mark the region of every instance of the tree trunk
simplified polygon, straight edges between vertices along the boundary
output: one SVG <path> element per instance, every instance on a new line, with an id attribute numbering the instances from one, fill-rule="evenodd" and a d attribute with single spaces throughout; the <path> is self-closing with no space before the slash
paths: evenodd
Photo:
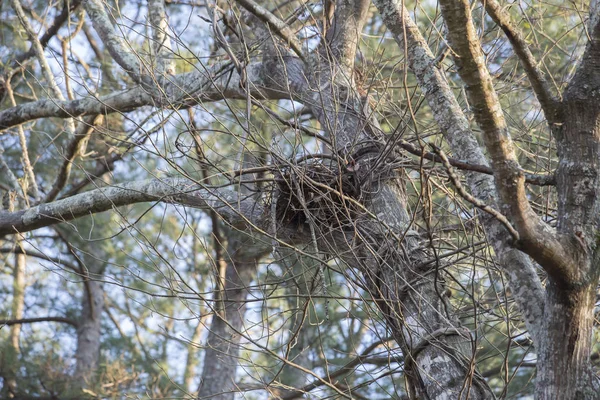
<path id="1" fill-rule="evenodd" d="M 551 282 L 547 284 L 546 297 L 546 305 L 542 331 L 545 335 L 541 339 L 540 343 L 536 343 L 538 356 L 537 365 L 536 398 L 540 400 L 599 399 L 599 394 L 594 384 L 596 379 L 590 364 L 590 358 L 593 322 L 593 310 L 596 298 L 596 284 L 566 290 Z"/>
<path id="2" fill-rule="evenodd" d="M 592 33 L 592 39 L 588 44 L 580 66 L 564 94 L 561 122 L 552 126 L 559 151 L 559 164 L 557 169 L 558 219 L 557 231 L 572 241 L 577 264 L 559 279 L 550 276 L 546 289 L 546 307 L 542 321 L 544 336 L 538 346 L 538 366 L 536 388 L 538 398 L 542 400 L 553 399 L 569 400 L 582 399 L 598 399 L 600 387 L 590 362 L 594 316 L 599 270 L 600 243 L 597 228 L 600 221 L 600 107 L 596 99 L 600 92 L 600 60 L 600 26 L 596 26 Z"/>
<path id="3" fill-rule="evenodd" d="M 95 280 L 90 280 L 85 283 L 85 287 L 83 295 L 82 310 L 78 323 L 77 334 L 77 340 L 76 363 L 74 375 L 75 382 L 79 389 L 89 387 L 93 384 L 100 354 L 101 334 L 101 318 L 104 308 L 104 292 L 101 283 Z"/>
<path id="4" fill-rule="evenodd" d="M 6 354 L 1 357 L 3 365 L 1 369 L 4 377 L 4 386 L 2 390 L 3 397 L 14 398 L 17 392 L 17 373 L 19 366 L 20 345 L 19 341 L 22 324 L 15 324 L 10 326 L 9 335 L 9 343 Z M 13 296 L 11 310 L 11 318 L 18 320 L 23 318 L 25 295 L 25 274 L 26 256 L 22 251 L 15 254 L 15 262 L 13 272 Z M 23 239 L 22 235 L 17 235 L 17 240 L 14 247 L 20 247 Z"/>
<path id="5" fill-rule="evenodd" d="M 373 194 L 366 205 L 372 217 L 354 224 L 359 239 L 350 256 L 342 257 L 349 265 L 360 269 L 363 273 L 371 295 L 375 299 L 394 337 L 402 349 L 406 359 L 405 370 L 411 397 L 434 399 L 487 399 L 493 396 L 484 380 L 478 378 L 474 368 L 474 347 L 469 331 L 460 328 L 457 322 L 446 316 L 446 303 L 435 263 L 424 263 L 428 258 L 426 253 L 420 250 L 410 228 L 411 221 L 401 184 L 395 172 L 385 176 L 376 176 L 373 170 L 364 192 Z M 324 69 L 315 68 L 311 79 L 318 84 L 308 85 L 323 88 L 315 95 L 310 91 L 304 94 L 305 98 L 313 100 L 306 103 L 333 140 L 339 153 L 354 159 L 353 152 L 369 143 L 386 142 L 379 132 L 379 125 L 368 109 L 368 99 L 360 98 L 353 76 L 353 67 L 357 44 L 356 39 L 362 30 L 368 2 L 356 0 L 336 5 L 334 19 L 344 21 L 328 45 L 336 58 L 333 62 L 328 58 L 329 50 L 323 50 L 322 63 L 328 67 Z M 364 170 L 370 171 L 368 155 L 354 160 Z M 349 32 L 339 32 L 343 28 Z"/>
<path id="6" fill-rule="evenodd" d="M 437 269 L 436 263 L 425 263 L 431 257 L 420 247 L 416 238 L 408 232 L 402 244 L 403 250 L 392 252 L 391 257 L 371 261 L 363 270 L 372 296 L 378 300 L 377 304 L 386 320 L 394 338 L 401 347 L 406 360 L 404 365 L 410 398 L 447 399 L 488 399 L 493 397 L 490 388 L 475 370 L 475 344 L 468 329 L 461 328 L 459 322 L 448 314 L 449 305 L 443 289 L 443 277 Z M 383 199 L 379 199 L 371 206 L 375 215 L 383 215 L 384 209 L 390 215 L 408 225 L 411 219 L 406 211 L 404 197 L 400 189 L 389 184 L 379 192 Z M 393 242 L 382 235 L 377 242 L 379 246 L 378 251 L 382 251 L 383 246 L 393 246 Z M 396 203 L 395 207 L 391 207 L 392 202 Z"/>
<path id="7" fill-rule="evenodd" d="M 248 286 L 255 277 L 257 264 L 264 251 L 254 252 L 253 241 L 251 237 L 232 231 L 228 236 L 227 257 L 228 257 L 223 291 L 216 296 L 212 320 L 204 353 L 204 362 L 198 397 L 200 399 L 232 400 L 237 390 L 235 379 L 240 350 L 239 343 L 244 330 L 244 316 L 246 309 L 245 299 L 248 293 Z"/>

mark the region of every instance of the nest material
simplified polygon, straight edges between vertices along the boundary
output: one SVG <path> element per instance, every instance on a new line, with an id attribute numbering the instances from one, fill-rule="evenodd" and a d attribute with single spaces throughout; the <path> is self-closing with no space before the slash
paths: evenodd
<path id="1" fill-rule="evenodd" d="M 299 227 L 303 226 L 309 219 L 318 226 L 323 225 L 334 228 L 350 229 L 353 225 L 349 223 L 365 213 L 360 204 L 366 200 L 362 189 L 364 174 L 359 173 L 360 171 L 347 166 L 340 166 L 334 163 L 326 163 L 322 161 L 314 161 L 306 164 L 290 166 L 280 170 L 275 180 L 279 193 L 276 205 L 276 218 L 279 223 L 288 225 L 292 224 Z"/>

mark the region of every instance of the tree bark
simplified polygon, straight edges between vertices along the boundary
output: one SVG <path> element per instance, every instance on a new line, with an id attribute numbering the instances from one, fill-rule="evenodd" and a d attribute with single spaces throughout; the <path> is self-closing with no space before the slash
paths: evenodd
<path id="1" fill-rule="evenodd" d="M 427 258 L 423 251 L 418 251 L 419 245 L 411 234 L 402 236 L 402 232 L 407 232 L 411 222 L 401 184 L 394 175 L 383 180 L 374 179 L 366 192 L 374 194 L 366 206 L 376 220 L 363 224 L 359 233 L 364 235 L 354 257 L 344 257 L 350 266 L 361 268 L 372 297 L 378 299 L 378 305 L 394 337 L 402 349 L 407 361 L 405 368 L 412 397 L 436 399 L 455 398 L 483 399 L 492 397 L 490 388 L 474 371 L 474 346 L 469 332 L 460 328 L 456 321 L 446 317 L 446 299 L 441 296 L 441 281 L 438 277 L 435 263 L 419 268 Z M 352 146 L 377 141 L 378 122 L 371 118 L 366 101 L 358 96 L 352 73 L 357 41 L 366 16 L 364 0 L 337 3 L 334 18 L 343 22 L 322 53 L 321 63 L 328 61 L 324 69 L 314 68 L 311 78 L 321 89 L 307 104 L 335 143 L 339 153 L 351 155 Z M 337 57 L 333 62 L 326 56 L 330 50 Z M 367 160 L 356 160 L 364 168 L 369 168 Z M 312 92 L 303 94 L 309 99 Z M 349 32 L 339 32 L 344 28 Z"/>
<path id="2" fill-rule="evenodd" d="M 464 114 L 443 73 L 443 69 L 436 66 L 436 59 L 401 0 L 374 0 L 375 4 L 378 8 L 388 29 L 393 33 L 396 41 L 401 49 L 405 48 L 409 66 L 426 98 L 436 121 L 456 158 L 467 161 L 471 164 L 489 166 L 489 162 L 478 143 L 467 119 Z M 539 335 L 539 322 L 543 315 L 544 301 L 544 293 L 539 277 L 529 257 L 513 247 L 506 230 L 497 219 L 486 213 L 478 212 L 479 216 L 509 283 L 514 297 L 522 313 L 529 333 L 535 340 Z M 497 208 L 498 200 L 493 178 L 476 172 L 466 171 L 465 176 L 472 194 L 489 205 Z"/>
<path id="3" fill-rule="evenodd" d="M 94 382 L 94 378 L 99 362 L 101 339 L 101 319 L 104 308 L 104 293 L 102 283 L 96 280 L 87 280 L 83 294 L 82 309 L 78 323 L 77 334 L 76 367 L 75 367 L 74 378 L 77 386 L 81 389 L 92 386 Z"/>
<path id="4" fill-rule="evenodd" d="M 246 309 L 246 304 L 245 300 L 248 294 L 248 287 L 254 278 L 258 261 L 264 254 L 264 249 L 261 245 L 257 249 L 250 236 L 231 231 L 228 236 L 226 272 L 222 291 L 217 293 L 205 351 L 202 375 L 198 395 L 198 399 L 233 400 L 237 389 L 235 380 L 237 367 L 239 362 L 240 340 L 244 333 L 244 316 Z"/>
<path id="5" fill-rule="evenodd" d="M 547 284 L 546 291 L 546 308 L 541 322 L 543 335 L 536 344 L 538 358 L 537 363 L 536 398 L 540 400 L 591 400 L 599 398 L 597 378 L 593 372 L 590 357 L 592 345 L 593 313 L 596 297 L 596 284 L 588 284 L 581 287 L 566 290 L 552 281 Z"/>
<path id="6" fill-rule="evenodd" d="M 19 367 L 21 324 L 15 324 L 10 326 L 9 335 L 9 343 L 7 347 L 7 353 L 3 355 L 0 359 L 3 365 L 1 369 L 4 380 L 4 386 L 1 393 L 9 398 L 14 398 L 17 394 L 17 374 Z M 22 320 L 25 301 L 25 276 L 26 256 L 24 252 L 17 252 L 15 255 L 15 261 L 13 271 L 13 296 L 11 308 L 11 319 Z M 17 240 L 14 247 L 20 248 L 23 239 L 22 235 L 17 235 Z"/>
<path id="7" fill-rule="evenodd" d="M 597 99 L 600 94 L 600 26 L 596 25 L 591 31 L 591 40 L 587 46 L 578 70 L 565 91 L 560 115 L 561 121 L 551 126 L 559 151 L 559 164 L 557 170 L 558 218 L 557 232 L 570 238 L 576 251 L 578 264 L 562 279 L 550 278 L 546 288 L 546 309 L 541 323 L 544 336 L 538 345 L 538 364 L 536 392 L 539 399 L 598 399 L 600 386 L 590 363 L 595 304 L 600 264 L 600 244 L 597 231 L 600 220 L 600 160 L 600 106 Z"/>

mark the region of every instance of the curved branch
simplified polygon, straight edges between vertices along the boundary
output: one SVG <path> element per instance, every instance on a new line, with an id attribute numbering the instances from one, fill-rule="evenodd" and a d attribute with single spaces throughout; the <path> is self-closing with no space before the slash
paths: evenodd
<path id="1" fill-rule="evenodd" d="M 575 255 L 579 249 L 573 247 L 572 240 L 557 236 L 550 227 L 540 220 L 531 207 L 525 186 L 525 178 L 520 167 L 497 94 L 487 67 L 479 39 L 471 17 L 470 4 L 468 0 L 441 0 L 440 4 L 443 17 L 448 29 L 448 38 L 455 55 L 455 60 L 460 77 L 465 83 L 465 88 L 471 104 L 475 118 L 483 133 L 485 144 L 491 156 L 492 166 L 495 172 L 496 187 L 502 204 L 507 206 L 512 222 L 520 236 L 519 246 L 534 259 L 560 284 L 571 284 L 577 279 L 578 263 Z"/>
<path id="2" fill-rule="evenodd" d="M 102 115 L 97 115 L 84 118 L 79 124 L 72 139 L 68 144 L 64 155 L 63 156 L 64 160 L 54 184 L 44 200 L 44 202 L 48 202 L 53 201 L 64 187 L 69 178 L 74 160 L 80 155 L 85 152 L 85 148 L 88 140 L 96 125 L 100 125 L 104 119 Z"/>
<path id="3" fill-rule="evenodd" d="M 84 0 L 83 4 L 86 11 L 92 21 L 93 26 L 112 57 L 126 72 L 135 82 L 140 83 L 144 80 L 141 78 L 143 66 L 135 55 L 135 51 L 127 46 L 122 35 L 117 34 L 104 8 L 104 3 L 100 0 Z"/>
<path id="4" fill-rule="evenodd" d="M 0 212 L 0 236 L 17 233 L 21 233 L 75 219 L 84 216 L 110 210 L 116 207 L 144 202 L 162 201 L 204 209 L 214 209 L 229 222 L 236 225 L 245 221 L 258 222 L 262 213 L 259 207 L 255 207 L 255 202 L 239 199 L 237 192 L 206 188 L 187 179 L 179 178 L 169 179 L 155 179 L 101 188 L 50 203 L 43 204 L 24 210 L 13 212 Z"/>

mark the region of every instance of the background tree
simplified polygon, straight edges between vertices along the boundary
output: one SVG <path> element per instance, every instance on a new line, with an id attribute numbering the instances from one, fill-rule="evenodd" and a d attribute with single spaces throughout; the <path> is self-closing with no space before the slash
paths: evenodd
<path id="1" fill-rule="evenodd" d="M 389 0 L 291 1 L 189 1 L 107 2 L 87 0 L 54 3 L 16 0 L 1 5 L 0 184 L 3 199 L 0 220 L 2 265 L 0 323 L 2 396 L 10 398 L 157 397 L 233 399 L 237 397 L 294 399 L 302 397 L 474 399 L 509 398 L 598 399 L 596 322 L 595 315 L 598 281 L 599 68 L 600 10 L 595 2 L 562 4 L 440 0 L 439 4 Z"/>

